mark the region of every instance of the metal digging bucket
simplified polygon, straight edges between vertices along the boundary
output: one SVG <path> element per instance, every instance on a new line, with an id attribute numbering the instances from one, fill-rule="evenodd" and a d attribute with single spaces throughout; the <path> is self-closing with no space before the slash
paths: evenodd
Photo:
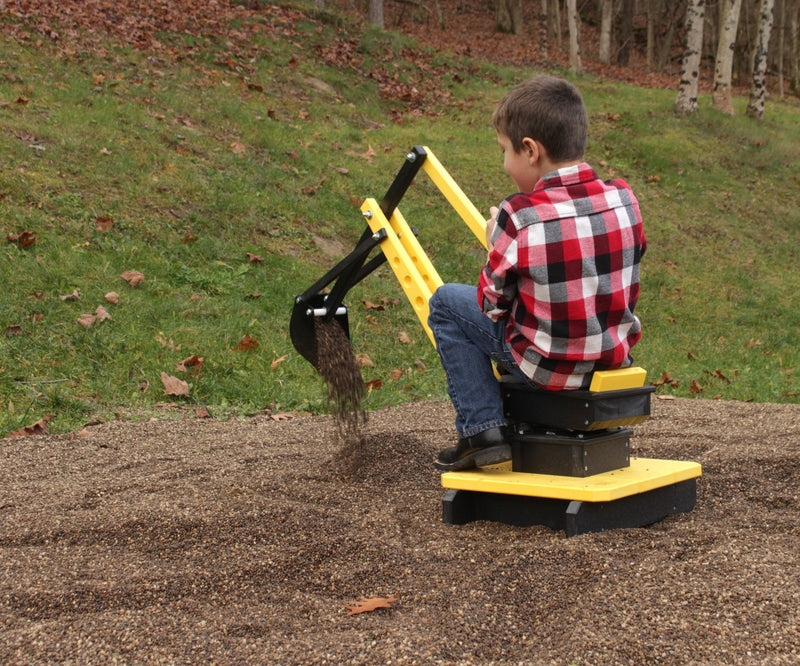
<path id="1" fill-rule="evenodd" d="M 324 304 L 329 294 L 316 294 L 306 298 L 300 296 L 296 298 L 290 322 L 290 336 L 295 349 L 313 366 L 319 371 L 316 327 L 317 321 L 324 321 L 333 318 L 338 322 L 345 334 L 349 339 L 349 326 L 346 306 L 340 304 L 332 318 Z"/>

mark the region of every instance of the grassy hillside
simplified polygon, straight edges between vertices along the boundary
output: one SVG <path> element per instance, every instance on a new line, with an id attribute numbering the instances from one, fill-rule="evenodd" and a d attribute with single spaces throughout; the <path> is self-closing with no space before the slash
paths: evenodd
<path id="1" fill-rule="evenodd" d="M 0 330 L 0 433 L 12 432 L 50 414 L 49 430 L 69 430 L 93 419 L 152 412 L 166 404 L 206 407 L 214 417 L 297 410 L 326 411 L 325 393 L 317 373 L 293 349 L 287 332 L 293 299 L 351 249 L 365 225 L 358 208 L 363 197 L 381 198 L 412 144 L 429 145 L 481 211 L 511 192 L 488 117 L 497 99 L 530 72 L 425 50 L 397 34 L 375 31 L 331 15 L 311 17 L 299 10 L 264 6 L 260 12 L 242 14 L 225 35 L 164 34 L 145 52 L 79 32 L 56 41 L 42 39 L 33 24 L 0 42 Z M 800 229 L 797 164 L 800 156 L 800 108 L 772 100 L 762 126 L 745 117 L 743 99 L 732 119 L 712 112 L 706 100 L 698 116 L 677 120 L 671 111 L 675 93 L 586 78 L 577 79 L 591 115 L 589 159 L 603 176 L 625 177 L 640 195 L 649 242 L 640 309 L 646 332 L 635 357 L 666 394 L 797 403 L 800 273 L 795 268 Z M 362 372 L 371 385 L 367 408 L 446 395 L 438 359 L 390 271 L 383 267 L 348 295 L 353 347 L 374 362 Z M 400 207 L 445 280 L 473 281 L 483 256 L 477 244 L 431 183 L 421 175 Z M 188 396 L 166 395 L 161 373 L 187 382 Z M 126 270 L 140 272 L 144 280 L 135 287 L 121 277 Z"/>

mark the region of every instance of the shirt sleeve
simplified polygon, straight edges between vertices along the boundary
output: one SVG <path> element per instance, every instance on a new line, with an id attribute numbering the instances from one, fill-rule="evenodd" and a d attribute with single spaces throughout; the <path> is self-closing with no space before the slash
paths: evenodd
<path id="1" fill-rule="evenodd" d="M 517 261 L 517 235 L 515 226 L 507 210 L 507 202 L 503 202 L 498 213 L 496 225 L 492 235 L 493 247 L 479 276 L 478 297 L 480 308 L 491 319 L 496 321 L 509 318 L 517 294 L 518 284 Z"/>

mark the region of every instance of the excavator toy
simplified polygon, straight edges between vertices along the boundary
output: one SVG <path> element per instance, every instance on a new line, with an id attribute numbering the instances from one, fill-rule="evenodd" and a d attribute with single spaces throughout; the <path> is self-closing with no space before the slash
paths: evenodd
<path id="1" fill-rule="evenodd" d="M 648 419 L 654 386 L 645 384 L 646 370 L 636 367 L 622 369 L 595 372 L 589 390 L 549 391 L 536 389 L 510 375 L 498 374 L 498 388 L 501 392 L 512 451 L 511 462 L 466 471 L 442 473 L 441 482 L 445 491 L 442 506 L 443 521 L 451 525 L 485 520 L 521 526 L 544 525 L 570 535 L 653 524 L 671 514 L 692 511 L 696 502 L 696 480 L 702 474 L 699 463 L 630 456 L 631 427 Z M 361 208 L 367 226 L 353 250 L 307 290 L 296 297 L 290 323 L 291 340 L 297 351 L 319 370 L 317 330 L 320 323 L 335 319 L 349 338 L 347 307 L 343 302 L 347 291 L 387 261 L 430 339 L 435 342 L 427 323 L 429 299 L 442 281 L 419 242 L 416 234 L 397 207 L 421 169 L 425 172 L 485 248 L 485 220 L 428 147 L 414 145 L 382 200 L 366 199 Z"/>

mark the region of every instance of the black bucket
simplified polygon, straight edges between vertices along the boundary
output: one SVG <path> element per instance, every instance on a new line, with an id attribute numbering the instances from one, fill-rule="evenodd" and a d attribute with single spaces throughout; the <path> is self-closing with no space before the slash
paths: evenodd
<path id="1" fill-rule="evenodd" d="M 318 360 L 316 322 L 328 318 L 325 314 L 315 314 L 315 310 L 320 311 L 325 309 L 325 301 L 328 294 L 318 294 L 306 299 L 297 296 L 294 305 L 290 323 L 290 336 L 295 349 L 310 363 L 319 371 Z M 337 313 L 332 317 L 338 322 L 345 334 L 349 339 L 349 326 L 346 306 L 340 305 L 337 309 Z"/>

